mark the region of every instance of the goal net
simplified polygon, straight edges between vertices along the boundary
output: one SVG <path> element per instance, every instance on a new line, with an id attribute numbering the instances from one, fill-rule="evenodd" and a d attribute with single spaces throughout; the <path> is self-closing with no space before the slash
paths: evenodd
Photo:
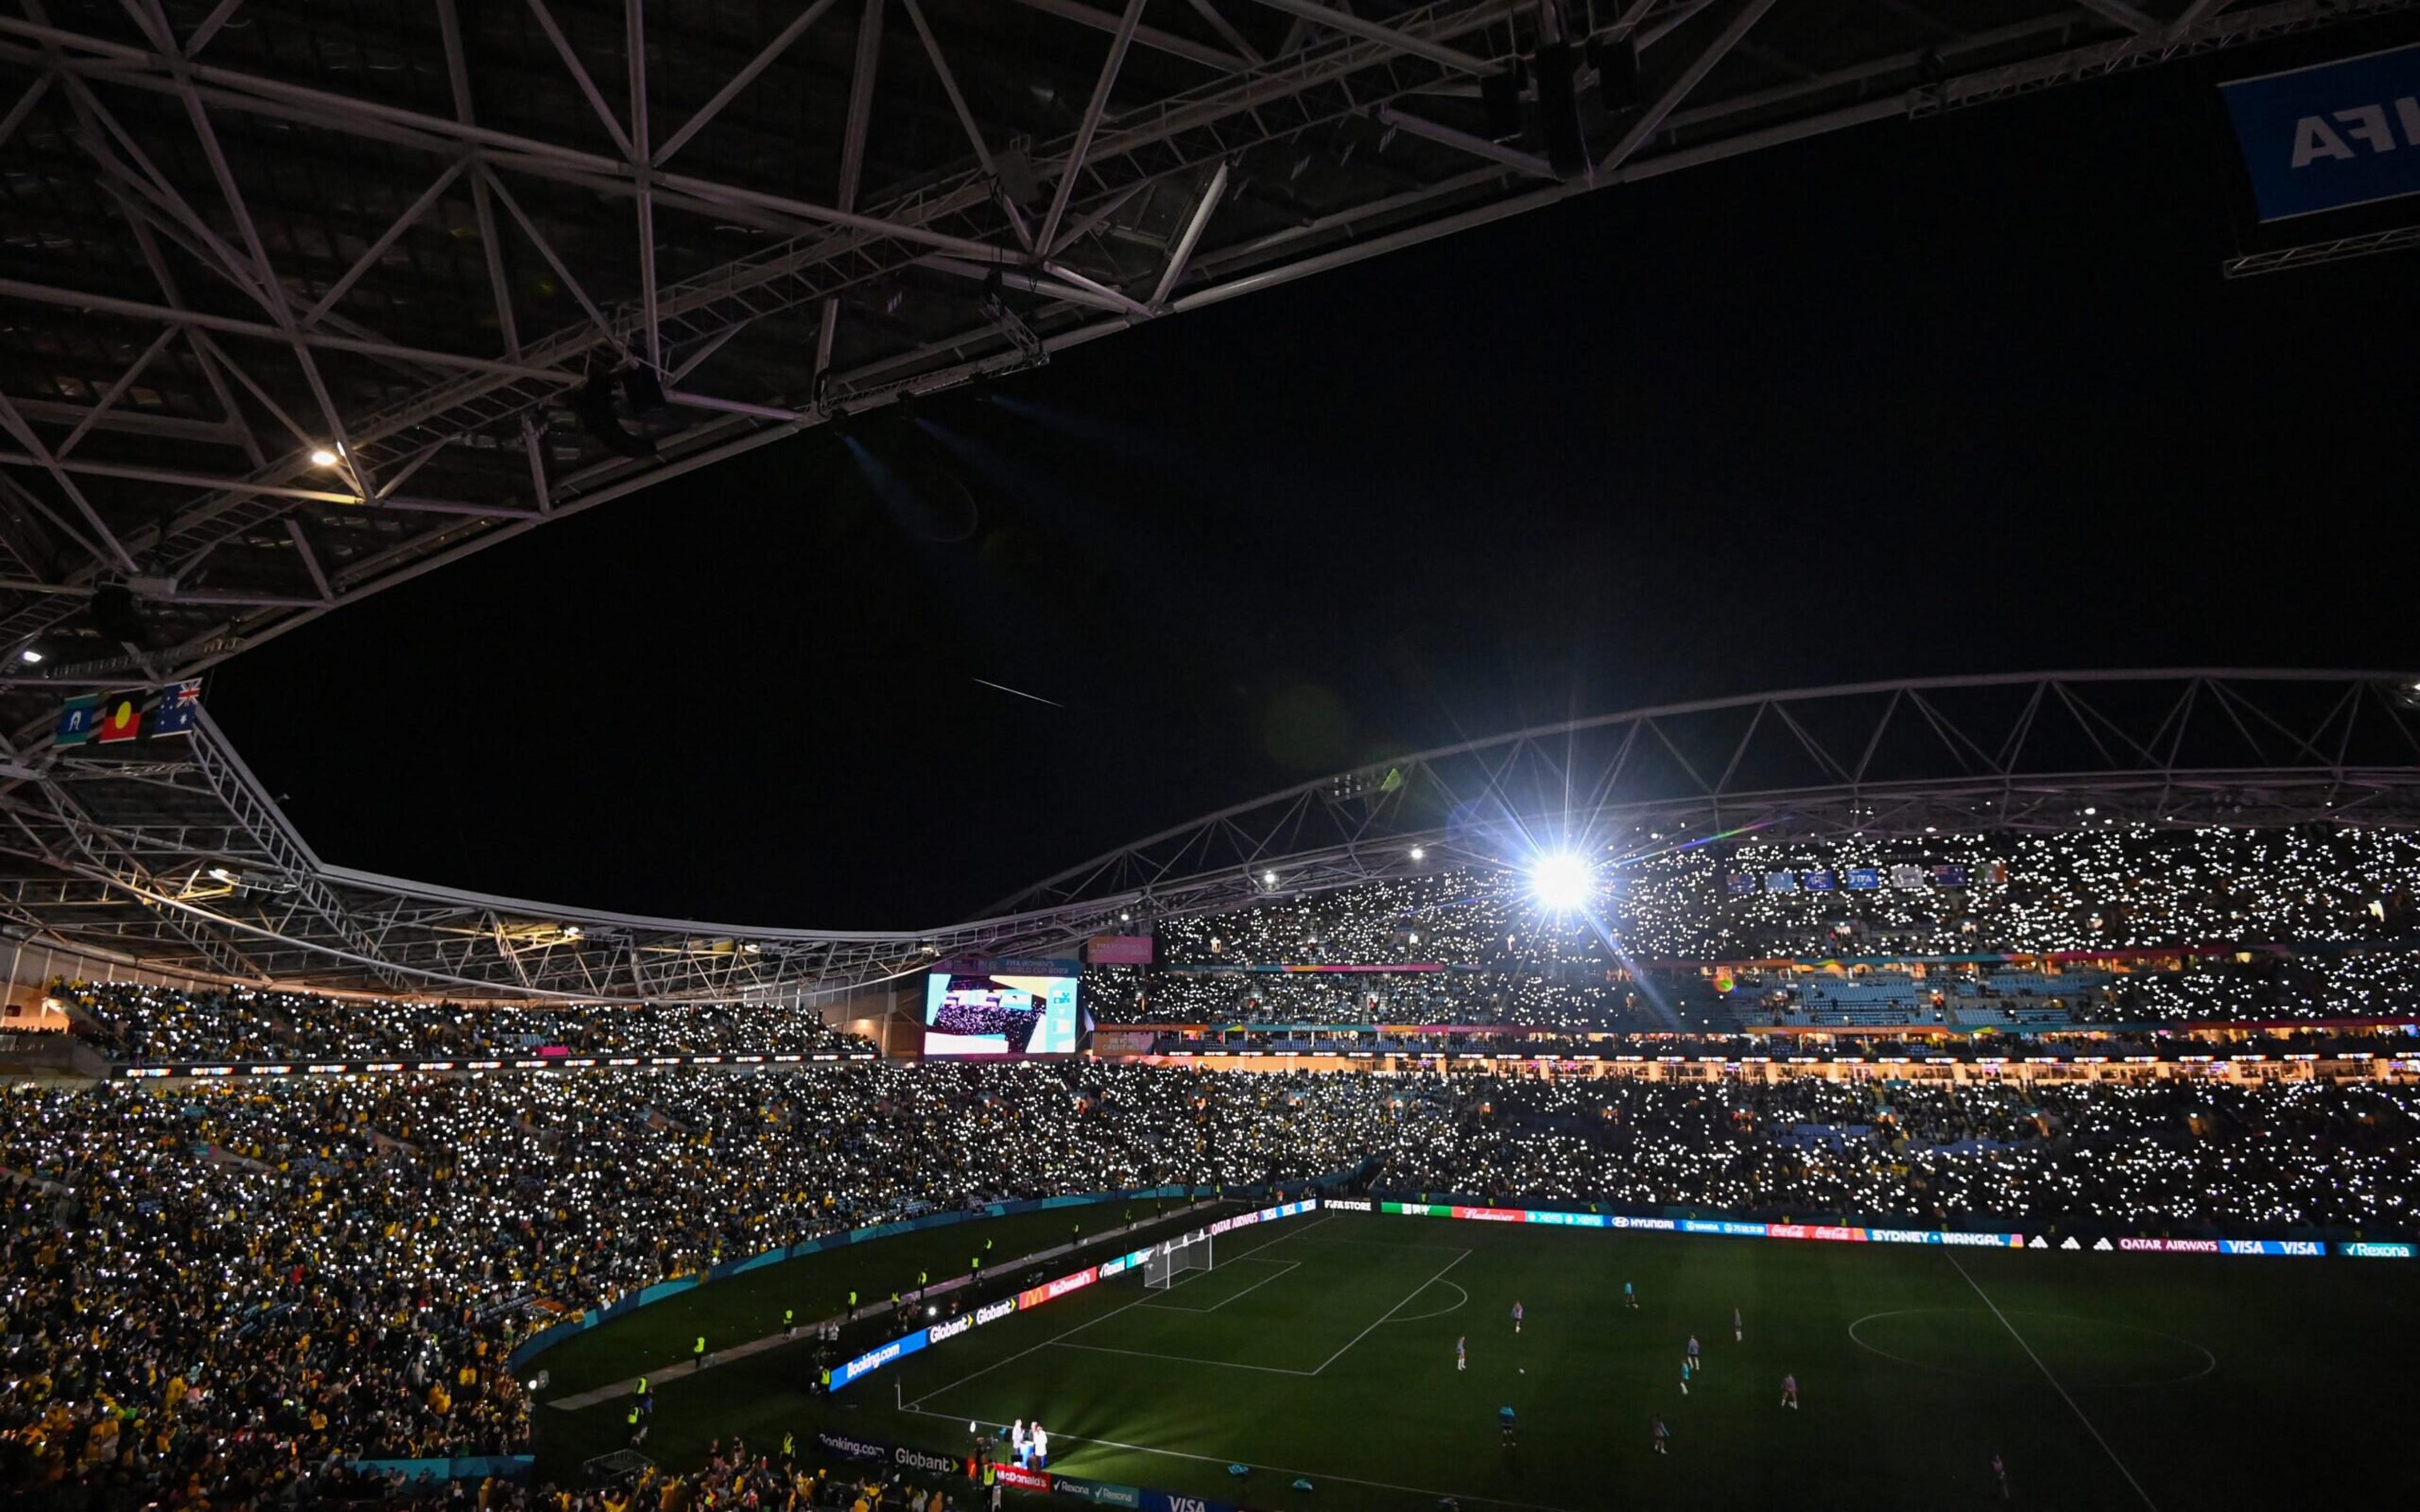
<path id="1" fill-rule="evenodd" d="M 1214 1269 L 1213 1241 L 1209 1235 L 1198 1235 L 1187 1239 L 1171 1242 L 1156 1249 L 1146 1260 L 1145 1287 L 1150 1289 L 1164 1289 L 1173 1285 L 1178 1277 L 1188 1272 Z"/>

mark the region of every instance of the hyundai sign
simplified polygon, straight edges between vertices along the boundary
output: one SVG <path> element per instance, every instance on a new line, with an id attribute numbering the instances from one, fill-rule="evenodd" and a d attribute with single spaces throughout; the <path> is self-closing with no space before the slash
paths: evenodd
<path id="1" fill-rule="evenodd" d="M 2221 85 L 2223 97 L 2241 147 L 2261 221 L 2273 221 L 2420 193 L 2420 44 Z"/>

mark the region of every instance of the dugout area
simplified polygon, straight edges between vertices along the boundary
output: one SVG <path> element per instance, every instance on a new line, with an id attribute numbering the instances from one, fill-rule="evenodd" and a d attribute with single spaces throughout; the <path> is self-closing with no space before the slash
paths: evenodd
<path id="1" fill-rule="evenodd" d="M 1155 1290 L 1129 1273 L 932 1347 L 817 1401 L 802 1350 L 774 1349 L 663 1386 L 648 1449 L 665 1464 L 692 1464 L 717 1436 L 767 1446 L 821 1427 L 954 1455 L 966 1451 L 969 1424 L 1040 1418 L 1053 1435 L 1053 1470 L 1265 1507 L 1494 1507 L 1566 1512 L 1611 1506 L 1712 1507 L 1774 1501 L 1907 1508 L 2002 1505 L 1989 1460 L 2004 1456 L 2018 1505 L 2114 1508 L 2390 1497 L 2409 1489 L 2398 1438 L 2420 1396 L 2378 1342 L 2420 1329 L 2420 1272 L 2392 1261 L 1843 1246 L 1512 1225 L 1326 1211 L 1219 1235 L 1214 1266 Z M 562 1473 L 620 1442 L 621 1407 L 538 1411 L 541 1473 Z M 582 1336 L 582 1380 L 642 1364 L 643 1312 Z M 1681 1362 L 1694 1332 L 1705 1368 L 1681 1392 Z M 1516 1446 L 1502 1446 L 1497 1409 L 1517 1412 Z M 1650 1423 L 1662 1414 L 1672 1452 L 1651 1453 Z M 1803 1408 L 1778 1406 L 1783 1375 L 1797 1377 Z M 1467 1337 L 1468 1369 L 1454 1369 L 1456 1338 Z"/>

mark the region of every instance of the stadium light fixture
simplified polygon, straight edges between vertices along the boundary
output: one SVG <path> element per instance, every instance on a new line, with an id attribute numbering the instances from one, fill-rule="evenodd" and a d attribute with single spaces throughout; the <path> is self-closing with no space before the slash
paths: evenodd
<path id="1" fill-rule="evenodd" d="M 20 658 L 24 665 L 38 665 L 44 659 L 42 652 L 29 646 L 21 650 Z"/>
<path id="2" fill-rule="evenodd" d="M 1425 860 L 1425 849 L 1421 846 L 1416 845 L 1410 848 L 1409 858 L 1416 863 Z"/>
<path id="3" fill-rule="evenodd" d="M 1538 902 L 1551 912 L 1568 912 L 1586 906 L 1595 888 L 1595 877 L 1586 859 L 1571 852 L 1559 852 L 1544 856 L 1533 865 L 1530 875 L 1531 889 Z"/>
<path id="4" fill-rule="evenodd" d="M 309 459 L 313 466 L 322 468 L 332 468 L 337 465 L 341 455 L 341 448 L 334 449 L 324 446 L 314 448 L 309 455 Z"/>
<path id="5" fill-rule="evenodd" d="M 1263 872 L 1262 880 L 1264 886 L 1273 887 L 1277 886 L 1279 880 L 1278 873 L 1273 870 L 1267 870 Z"/>

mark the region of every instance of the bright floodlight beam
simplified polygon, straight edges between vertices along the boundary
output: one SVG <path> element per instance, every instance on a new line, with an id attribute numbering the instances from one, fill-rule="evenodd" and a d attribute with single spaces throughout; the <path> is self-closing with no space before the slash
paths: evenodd
<path id="1" fill-rule="evenodd" d="M 1570 912 L 1586 907 L 1595 889 L 1595 878 L 1588 862 L 1578 855 L 1563 852 L 1543 856 L 1532 868 L 1530 879 L 1532 892 L 1539 903 L 1553 913 Z"/>

